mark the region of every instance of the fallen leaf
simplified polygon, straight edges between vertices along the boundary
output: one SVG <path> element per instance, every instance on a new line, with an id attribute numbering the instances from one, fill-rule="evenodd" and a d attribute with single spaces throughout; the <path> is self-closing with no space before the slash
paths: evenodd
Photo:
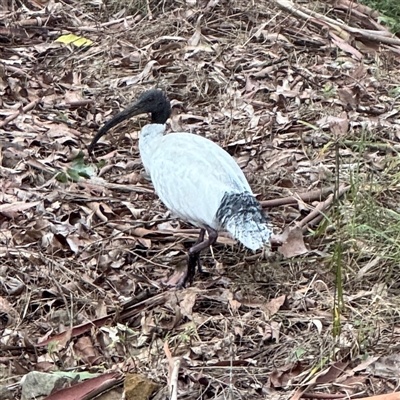
<path id="1" fill-rule="evenodd" d="M 304 254 L 308 253 L 307 247 L 305 247 L 303 235 L 302 230 L 297 227 L 285 229 L 283 236 L 279 236 L 279 240 L 284 243 L 278 247 L 278 251 L 287 258 L 293 257 Z"/>

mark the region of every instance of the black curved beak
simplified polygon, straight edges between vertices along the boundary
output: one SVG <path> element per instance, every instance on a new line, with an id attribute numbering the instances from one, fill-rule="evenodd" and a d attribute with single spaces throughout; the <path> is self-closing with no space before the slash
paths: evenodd
<path id="1" fill-rule="evenodd" d="M 109 130 L 123 121 L 137 115 L 148 112 L 144 108 L 142 104 L 138 101 L 117 114 L 103 125 L 97 133 L 88 147 L 88 151 L 89 155 L 93 155 L 92 154 L 94 147 L 100 138 Z"/>

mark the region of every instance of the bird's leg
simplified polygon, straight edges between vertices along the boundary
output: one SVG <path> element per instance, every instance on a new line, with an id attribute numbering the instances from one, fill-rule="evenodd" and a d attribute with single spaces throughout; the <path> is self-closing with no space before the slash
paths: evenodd
<path id="1" fill-rule="evenodd" d="M 190 249 L 189 251 L 189 263 L 191 263 L 195 265 L 197 265 L 198 270 L 201 274 L 203 272 L 200 261 L 200 253 L 198 252 L 192 255 L 190 253 Z M 201 228 L 200 233 L 197 240 L 193 246 L 192 247 L 192 248 L 198 245 L 204 241 L 205 232 L 205 228 Z"/>
<path id="2" fill-rule="evenodd" d="M 205 229 L 202 228 L 200 232 L 199 237 L 195 244 L 189 249 L 188 273 L 190 273 L 190 268 L 195 268 L 196 263 L 200 273 L 203 272 L 200 261 L 200 252 L 204 249 L 208 247 L 213 245 L 216 241 L 218 237 L 218 232 L 210 227 L 206 227 L 208 235 L 208 239 L 204 240 L 205 233 Z M 193 270 L 192 272 L 194 277 Z"/>
<path id="3" fill-rule="evenodd" d="M 218 237 L 218 232 L 215 230 L 207 226 L 206 228 L 208 235 L 208 239 L 204 240 L 205 229 L 201 229 L 199 237 L 195 244 L 189 249 L 189 254 L 197 253 L 210 246 L 214 244 L 216 241 Z"/>
<path id="4" fill-rule="evenodd" d="M 194 245 L 189 249 L 188 261 L 186 270 L 183 275 L 181 271 L 174 274 L 165 282 L 163 282 L 165 285 L 179 288 L 186 287 L 187 284 L 192 282 L 195 275 L 197 265 L 199 272 L 202 272 L 200 261 L 200 252 L 204 249 L 214 244 L 218 236 L 218 232 L 210 227 L 206 227 L 206 229 L 202 229 L 201 230 L 198 238 Z M 205 231 L 207 230 L 208 234 L 208 238 L 204 241 Z"/>
<path id="5" fill-rule="evenodd" d="M 205 232 L 205 228 L 201 228 L 199 236 L 197 240 L 193 246 L 189 249 L 188 262 L 186 275 L 184 278 L 184 284 L 185 286 L 187 282 L 191 283 L 193 281 L 195 274 L 196 268 L 196 264 L 198 269 L 198 270 L 201 274 L 203 272 L 200 261 L 200 253 L 198 252 L 192 254 L 191 251 L 192 248 L 195 247 L 204 241 Z"/>
<path id="6" fill-rule="evenodd" d="M 195 246 L 204 241 L 205 231 L 205 229 L 203 228 L 201 228 L 198 239 L 197 240 L 194 245 Z"/>

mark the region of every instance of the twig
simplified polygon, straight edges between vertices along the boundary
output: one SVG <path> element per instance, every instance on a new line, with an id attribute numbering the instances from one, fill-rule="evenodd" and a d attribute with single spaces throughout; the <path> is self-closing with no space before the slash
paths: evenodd
<path id="1" fill-rule="evenodd" d="M 95 103 L 94 100 L 90 99 L 81 99 L 83 100 L 72 101 L 58 104 L 56 107 L 58 109 L 64 109 L 68 108 L 79 107 L 93 104 Z"/>
<path id="2" fill-rule="evenodd" d="M 149 0 L 146 0 L 146 3 L 148 15 L 148 19 L 151 20 L 153 19 L 153 16 L 151 11 L 150 6 Z"/>
<path id="3" fill-rule="evenodd" d="M 173 366 L 170 381 L 170 399 L 173 400 L 177 400 L 178 379 L 179 375 L 179 371 L 181 362 L 181 358 L 178 358 L 173 361 Z"/>
<path id="4" fill-rule="evenodd" d="M 305 226 L 304 226 L 302 230 L 303 234 L 311 227 L 317 226 L 324 218 L 324 214 L 322 213 L 321 212 L 318 216 L 313 219 Z"/>
<path id="5" fill-rule="evenodd" d="M 269 208 L 277 206 L 292 204 L 297 204 L 299 200 L 306 202 L 310 202 L 320 200 L 328 195 L 334 191 L 334 187 L 332 185 L 331 187 L 310 191 L 311 192 L 296 193 L 292 196 L 288 196 L 283 198 L 261 201 L 260 203 L 263 208 Z"/>
<path id="6" fill-rule="evenodd" d="M 391 151 L 396 153 L 400 152 L 400 145 L 396 144 L 385 143 L 373 142 L 367 142 L 364 144 L 363 142 L 363 145 L 371 149 L 371 150 L 386 151 Z M 347 146 L 359 146 L 359 142 L 354 141 L 350 140 L 346 140 L 342 143 Z"/>
<path id="7" fill-rule="evenodd" d="M 324 216 L 322 212 L 323 211 L 329 208 L 332 203 L 334 199 L 334 193 L 332 193 L 325 201 L 320 203 L 316 206 L 314 210 L 298 223 L 298 227 L 302 228 L 303 233 L 307 232 L 310 226 L 314 226 L 315 225 L 322 220 Z M 340 197 L 350 189 L 350 186 L 340 186 L 336 196 Z"/>
<path id="8" fill-rule="evenodd" d="M 86 181 L 79 181 L 77 184 L 80 186 L 86 187 L 95 186 L 100 186 L 104 187 L 108 189 L 120 191 L 125 192 L 148 193 L 154 193 L 154 190 L 146 188 L 141 186 L 122 184 L 118 184 L 106 182 L 102 181 L 103 182 L 97 182 L 93 180 L 88 180 Z"/>
<path id="9" fill-rule="evenodd" d="M 119 23 L 128 21 L 133 19 L 133 20 L 137 19 L 138 21 L 140 18 L 140 16 L 136 15 L 133 15 L 124 17 L 114 20 L 110 21 L 100 24 L 100 27 L 108 27 L 115 24 L 119 24 Z"/>
<path id="10" fill-rule="evenodd" d="M 312 22 L 314 18 L 321 21 L 323 21 L 334 29 L 338 30 L 339 32 L 344 30 L 348 32 L 362 37 L 371 41 L 394 45 L 400 45 L 400 39 L 393 37 L 385 36 L 391 33 L 384 31 L 377 31 L 354 28 L 340 22 L 299 5 L 287 0 L 275 0 L 277 5 L 282 8 L 288 11 L 301 18 L 308 20 Z"/>
<path id="11" fill-rule="evenodd" d="M 5 65 L 5 69 L 10 72 L 14 74 L 23 76 L 31 79 L 31 75 L 30 74 L 26 72 L 21 69 L 11 65 Z"/>
<path id="12" fill-rule="evenodd" d="M 366 25 L 372 26 L 376 29 L 380 31 L 384 29 L 384 31 L 389 32 L 390 37 L 391 36 L 390 32 L 387 29 L 371 18 L 370 18 L 363 13 L 359 11 L 354 7 L 352 5 L 353 3 L 344 5 L 344 3 L 341 4 L 339 3 L 335 5 L 335 9 L 339 12 L 341 11 L 347 15 L 350 11 L 350 16 L 354 16 L 360 20 Z M 360 5 L 359 4 L 354 3 L 355 7 Z"/>
<path id="13" fill-rule="evenodd" d="M 330 194 L 327 199 L 323 202 L 320 202 L 314 209 L 314 210 L 299 222 L 298 221 L 298 226 L 301 228 L 309 227 L 306 225 L 317 217 L 321 215 L 321 211 L 325 210 L 332 202 L 334 197 L 333 194 Z"/>
<path id="14" fill-rule="evenodd" d="M 177 400 L 177 396 L 178 382 L 179 372 L 181 361 L 181 357 L 173 358 L 170 348 L 169 350 L 168 339 L 164 343 L 164 351 L 169 364 L 168 373 L 168 382 L 170 398 L 172 400 Z"/>
<path id="15" fill-rule="evenodd" d="M 308 399 L 326 399 L 324 400 L 330 399 L 328 400 L 337 399 L 344 399 L 348 398 L 345 394 L 341 394 L 321 393 L 314 393 L 308 392 L 302 394 L 301 398 Z"/>
<path id="16" fill-rule="evenodd" d="M 48 23 L 48 19 L 49 17 L 44 18 L 40 17 L 36 17 L 36 18 L 27 19 L 25 20 L 19 21 L 15 24 L 18 26 L 25 27 L 40 27 L 44 29 L 48 29 L 44 26 Z"/>
<path id="17" fill-rule="evenodd" d="M 0 128 L 4 127 L 5 126 L 11 121 L 15 119 L 20 115 L 29 111 L 35 107 L 41 100 L 42 99 L 38 99 L 31 102 L 14 114 L 9 116 L 2 121 L 0 123 Z"/>
<path id="18" fill-rule="evenodd" d="M 400 392 L 393 392 L 393 393 L 378 395 L 366 397 L 358 398 L 358 400 L 400 400 Z"/>

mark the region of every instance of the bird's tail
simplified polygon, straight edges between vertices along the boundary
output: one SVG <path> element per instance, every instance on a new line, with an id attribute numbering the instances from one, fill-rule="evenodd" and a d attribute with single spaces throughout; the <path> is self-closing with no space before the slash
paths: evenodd
<path id="1" fill-rule="evenodd" d="M 224 228 L 235 238 L 248 248 L 254 250 L 258 249 L 269 243 L 272 232 L 272 225 L 267 216 L 263 211 L 260 204 L 252 194 L 247 191 L 242 193 L 226 193 L 222 199 L 220 206 L 216 214 L 216 218 L 223 228 Z"/>

